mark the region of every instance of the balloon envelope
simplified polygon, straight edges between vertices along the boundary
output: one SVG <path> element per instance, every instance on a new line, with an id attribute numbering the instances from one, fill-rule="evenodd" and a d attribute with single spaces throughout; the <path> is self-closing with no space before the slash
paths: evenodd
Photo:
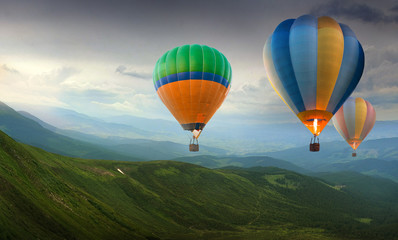
<path id="1" fill-rule="evenodd" d="M 225 56 L 216 49 L 203 45 L 194 44 L 177 47 L 165 53 L 156 63 L 153 74 L 153 82 L 158 95 L 165 105 L 185 130 L 202 130 L 220 106 L 226 97 L 230 89 L 232 74 L 231 67 Z"/>
<path id="2" fill-rule="evenodd" d="M 333 118 L 333 123 L 336 129 L 339 133 L 347 142 L 355 151 L 374 126 L 376 119 L 376 114 L 374 109 L 372 105 L 367 101 L 359 97 L 354 99 L 354 98 L 349 97 L 340 109 L 338 110 Z"/>
<path id="3" fill-rule="evenodd" d="M 334 19 L 327 17 L 316 18 L 308 14 L 295 19 L 289 19 L 279 24 L 273 33 L 266 42 L 264 47 L 263 58 L 269 81 L 274 89 L 285 103 L 296 115 L 301 121 L 313 134 L 318 135 L 344 102 L 350 95 L 358 84 L 364 68 L 364 52 L 353 31 L 346 25 L 337 23 Z"/>

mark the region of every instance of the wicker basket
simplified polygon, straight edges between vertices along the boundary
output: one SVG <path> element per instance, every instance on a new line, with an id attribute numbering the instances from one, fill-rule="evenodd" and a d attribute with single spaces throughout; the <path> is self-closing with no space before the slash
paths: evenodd
<path id="1" fill-rule="evenodd" d="M 316 152 L 320 150 L 320 144 L 318 143 L 311 143 L 310 146 L 310 151 L 312 152 Z"/>
<path id="2" fill-rule="evenodd" d="M 198 152 L 199 150 L 199 144 L 190 144 L 189 147 L 189 151 L 194 152 Z"/>

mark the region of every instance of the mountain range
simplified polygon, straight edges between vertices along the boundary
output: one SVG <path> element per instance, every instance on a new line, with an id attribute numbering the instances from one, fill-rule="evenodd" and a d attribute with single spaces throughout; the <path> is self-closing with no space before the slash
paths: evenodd
<path id="1" fill-rule="evenodd" d="M 132 161 L 143 159 L 149 160 L 158 159 L 170 159 L 183 156 L 190 154 L 187 145 L 180 144 L 167 141 L 157 141 L 145 139 L 132 139 L 114 136 L 104 137 L 84 133 L 74 130 L 63 130 L 53 126 L 26 112 L 17 112 L 5 104 L 0 102 L 0 129 L 11 136 L 18 141 L 38 147 L 42 148 L 48 151 L 68 156 L 97 159 L 123 160 Z M 208 154 L 226 154 L 225 150 L 205 146 L 201 144 L 201 153 Z"/>
<path id="2" fill-rule="evenodd" d="M 182 130 L 179 124 L 175 121 L 171 121 L 159 119 L 150 119 L 128 115 L 108 117 L 110 116 L 93 117 L 67 109 L 54 107 L 39 106 L 26 104 L 12 103 L 8 103 L 12 108 L 26 112 L 59 129 L 72 131 L 97 136 L 102 138 L 115 137 L 134 139 L 142 139 L 173 142 L 185 145 L 189 142 L 190 134 Z M 237 124 L 233 121 L 219 120 L 209 121 L 201 136 L 200 144 L 204 146 L 222 149 L 229 155 L 263 155 L 269 152 L 274 152 L 296 147 L 307 147 L 312 136 L 308 129 L 300 123 L 254 124 Z M 377 121 L 373 129 L 367 137 L 367 140 L 398 137 L 398 121 Z M 345 142 L 330 123 L 325 128 L 320 137 L 321 143 L 327 143 L 335 141 Z M 344 150 L 348 145 L 341 145 L 338 151 Z"/>
<path id="3" fill-rule="evenodd" d="M 364 142 L 360 147 L 356 158 L 351 157 L 351 149 L 344 141 L 321 142 L 321 152 L 313 153 L 308 151 L 308 146 L 294 147 L 278 151 L 254 153 L 243 156 L 227 155 L 228 150 L 201 145 L 200 153 L 189 153 L 186 145 L 168 141 L 158 141 L 147 139 L 134 139 L 117 136 L 110 136 L 102 137 L 73 130 L 60 129 L 47 123 L 27 112 L 21 111 L 17 112 L 4 104 L 0 104 L 0 128 L 15 139 L 24 143 L 39 147 L 52 152 L 68 156 L 98 159 L 123 160 L 135 161 L 140 160 L 161 160 L 174 159 L 178 161 L 193 163 L 212 168 L 217 168 L 229 166 L 245 167 L 262 166 L 275 166 L 303 173 L 325 171 L 344 171 L 348 170 L 376 176 L 385 177 L 398 182 L 398 178 L 395 169 L 397 169 L 398 149 L 397 138 L 372 139 Z M 117 122 L 112 125 L 123 124 L 132 119 L 126 116 L 112 118 Z M 393 128 L 394 122 L 381 122 L 378 129 Z M 101 121 L 96 119 L 87 121 L 87 124 L 94 121 Z M 137 120 L 141 125 L 146 121 Z M 89 117 L 84 115 L 84 119 L 92 119 Z M 81 116 L 72 112 L 71 115 L 76 115 Z"/>

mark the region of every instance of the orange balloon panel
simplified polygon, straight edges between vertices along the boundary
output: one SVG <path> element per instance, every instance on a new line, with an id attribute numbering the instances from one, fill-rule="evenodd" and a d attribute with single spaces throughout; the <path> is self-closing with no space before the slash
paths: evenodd
<path id="1" fill-rule="evenodd" d="M 302 122 L 313 134 L 318 136 L 333 116 L 333 114 L 327 111 L 321 110 L 306 110 L 308 111 L 301 112 L 297 114 L 297 116 Z"/>
<path id="2" fill-rule="evenodd" d="M 228 93 L 230 86 L 226 87 L 222 83 L 207 80 L 190 79 L 186 80 L 173 82 L 164 85 L 158 88 L 157 92 L 162 101 L 172 114 L 185 130 L 191 130 L 195 129 L 202 130 L 207 123 L 221 105 Z"/>

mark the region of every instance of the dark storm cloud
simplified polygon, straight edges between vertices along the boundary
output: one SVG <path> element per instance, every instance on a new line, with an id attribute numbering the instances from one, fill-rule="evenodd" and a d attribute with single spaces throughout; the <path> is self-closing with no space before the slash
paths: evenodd
<path id="1" fill-rule="evenodd" d="M 394 6 L 394 7 L 389 10 L 393 12 L 398 12 L 398 5 Z"/>
<path id="2" fill-rule="evenodd" d="M 139 73 L 135 71 L 126 71 L 127 69 L 127 67 L 120 65 L 115 71 L 115 72 L 123 75 L 137 78 L 142 79 L 150 79 L 152 78 L 152 74 L 150 73 Z"/>
<path id="3" fill-rule="evenodd" d="M 373 23 L 398 23 L 398 14 L 388 14 L 384 11 L 378 8 L 373 7 L 365 3 L 352 1 L 342 0 L 333 0 L 326 3 L 313 8 L 311 11 L 311 14 L 320 16 L 321 15 L 333 16 L 338 17 L 343 17 L 354 20 L 358 19 L 364 22 Z M 398 5 L 390 9 L 392 12 L 397 11 Z"/>

